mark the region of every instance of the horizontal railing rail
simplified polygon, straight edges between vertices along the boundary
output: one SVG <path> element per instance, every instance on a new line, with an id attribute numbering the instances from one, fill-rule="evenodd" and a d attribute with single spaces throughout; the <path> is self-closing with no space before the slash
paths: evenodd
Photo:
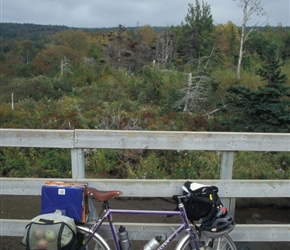
<path id="1" fill-rule="evenodd" d="M 237 242 L 289 242 L 289 232 L 290 226 L 287 224 L 258 224 L 254 225 L 248 224 L 238 224 L 235 228 L 230 234 L 233 240 Z M 173 232 L 173 228 L 177 228 L 178 224 L 167 224 L 145 223 L 121 223 L 118 222 L 114 223 L 116 226 L 121 225 L 125 226 L 129 234 L 131 239 L 138 240 L 149 240 L 157 234 L 163 236 L 163 240 L 164 239 Z M 1 226 L 5 228 L 1 236 L 12 236 L 23 237 L 24 233 L 24 228 L 29 222 L 29 220 L 12 220 L 0 219 Z M 102 227 L 100 230 L 100 234 L 105 238 L 112 239 L 108 227 Z"/>
<path id="2" fill-rule="evenodd" d="M 133 131 L 101 130 L 53 130 L 31 129 L 0 129 L 1 137 L 1 146 L 6 147 L 32 147 L 55 148 L 71 148 L 69 149 L 84 148 L 146 149 L 182 150 L 243 151 L 271 151 L 275 152 L 290 151 L 290 133 L 244 133 L 222 132 L 184 132 L 162 131 Z"/>
<path id="3" fill-rule="evenodd" d="M 138 197 L 155 198 L 172 197 L 173 194 L 180 194 L 182 191 L 181 187 L 186 180 L 166 180 L 162 179 L 158 180 L 142 179 L 59 179 L 55 178 L 54 181 L 74 181 L 88 183 L 90 187 L 94 187 L 100 190 L 121 190 L 123 193 L 122 197 Z M 215 185 L 219 187 L 219 196 L 223 198 L 285 198 L 290 197 L 290 185 L 289 180 L 197 180 L 198 183 L 209 185 Z M 1 195 L 41 195 L 41 188 L 48 179 L 44 178 L 0 178 L 1 186 Z"/>

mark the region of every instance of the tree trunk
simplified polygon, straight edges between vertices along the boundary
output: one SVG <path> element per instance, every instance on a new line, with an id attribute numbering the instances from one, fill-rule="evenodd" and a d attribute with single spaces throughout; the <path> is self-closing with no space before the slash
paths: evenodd
<path id="1" fill-rule="evenodd" d="M 190 98 L 189 98 L 190 96 L 192 84 L 192 73 L 189 73 L 188 77 L 188 81 L 187 92 L 185 98 L 185 105 L 183 111 L 184 112 L 188 112 L 189 110 L 189 104 Z"/>
<path id="2" fill-rule="evenodd" d="M 241 78 L 241 71 L 243 55 L 244 51 L 243 48 L 244 44 L 248 38 L 250 33 L 252 32 L 254 28 L 258 23 L 258 22 L 252 27 L 250 31 L 247 32 L 246 29 L 247 22 L 249 21 L 251 16 L 255 13 L 259 16 L 260 15 L 264 15 L 265 13 L 262 6 L 261 1 L 262 0 L 233 0 L 237 2 L 238 2 L 238 6 L 243 8 L 243 16 L 242 31 L 240 39 L 240 46 L 238 62 L 237 71 L 237 78 L 240 82 Z"/>
<path id="3" fill-rule="evenodd" d="M 244 51 L 243 50 L 243 46 L 246 39 L 245 40 L 246 33 L 245 35 L 246 30 L 246 26 L 249 16 L 248 18 L 247 8 L 247 4 L 245 4 L 243 10 L 243 19 L 241 35 L 240 40 L 240 45 L 239 54 L 237 70 L 237 78 L 239 82 L 241 79 L 241 71 L 243 55 Z"/>
<path id="4" fill-rule="evenodd" d="M 237 78 L 240 82 L 241 78 L 241 70 L 243 55 L 243 48 L 244 42 L 245 32 L 245 28 L 244 23 L 242 27 L 242 32 L 240 40 L 239 58 L 238 59 L 237 74 Z"/>

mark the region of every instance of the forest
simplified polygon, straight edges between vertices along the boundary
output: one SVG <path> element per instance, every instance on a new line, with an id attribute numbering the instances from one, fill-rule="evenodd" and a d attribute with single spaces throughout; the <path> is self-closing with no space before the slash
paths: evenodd
<path id="1" fill-rule="evenodd" d="M 112 28 L 80 29 L 61 26 L 26 24 L 0 23 L 1 32 L 0 71 L 1 82 L 0 103 L 1 128 L 46 129 L 84 129 L 129 130 L 192 131 L 212 131 L 284 133 L 290 133 L 290 28 L 281 26 L 246 27 L 246 37 L 240 57 L 242 27 L 230 23 L 214 25 L 210 6 L 197 0 L 194 5 L 190 4 L 184 20 L 179 26 L 163 27 L 152 27 L 148 25 L 137 27 L 125 27 L 121 24 Z M 133 150 L 86 150 L 86 177 L 113 178 L 204 178 L 219 178 L 220 152 L 184 152 Z M 35 148 L 6 148 L 0 147 L 0 175 L 4 177 L 70 177 L 70 151 Z M 260 153 L 238 152 L 235 160 L 233 178 L 240 179 L 289 179 L 290 157 L 289 153 Z M 243 63 L 238 71 L 239 60 Z"/>

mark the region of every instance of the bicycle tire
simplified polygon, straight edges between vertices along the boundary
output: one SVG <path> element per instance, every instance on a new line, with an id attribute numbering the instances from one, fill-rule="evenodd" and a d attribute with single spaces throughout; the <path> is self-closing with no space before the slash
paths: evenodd
<path id="1" fill-rule="evenodd" d="M 201 250 L 203 249 L 222 250 L 237 250 L 237 248 L 229 235 L 225 235 L 225 236 L 218 238 L 214 239 L 213 244 L 214 245 L 210 248 L 206 248 L 205 246 L 206 244 L 204 240 L 202 241 L 197 241 L 198 245 L 198 246 Z M 190 236 L 188 235 L 186 235 L 179 241 L 175 249 L 176 250 L 196 250 L 196 249 L 190 242 Z M 211 240 L 211 239 L 206 238 L 209 239 L 205 241 Z"/>
<path id="2" fill-rule="evenodd" d="M 86 248 L 86 250 L 111 250 L 111 249 L 103 237 L 96 233 L 95 233 L 89 243 Z M 89 236 L 92 235 L 92 231 L 89 228 L 81 226 L 77 226 L 77 232 L 83 234 L 84 237 L 83 242 L 84 243 Z M 81 245 L 80 248 L 78 249 L 81 249 Z"/>

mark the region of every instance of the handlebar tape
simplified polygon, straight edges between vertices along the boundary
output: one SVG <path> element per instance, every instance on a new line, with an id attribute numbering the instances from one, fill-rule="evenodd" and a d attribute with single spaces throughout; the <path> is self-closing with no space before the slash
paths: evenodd
<path id="1" fill-rule="evenodd" d="M 205 197 L 194 196 L 190 194 L 190 195 L 185 196 L 187 197 L 182 197 L 181 200 L 183 203 L 188 202 L 198 202 L 207 203 L 213 205 L 215 204 L 214 200 L 210 200 L 209 198 Z M 180 195 L 173 195 L 172 198 L 174 201 L 178 201 L 178 197 L 180 197 Z"/>

